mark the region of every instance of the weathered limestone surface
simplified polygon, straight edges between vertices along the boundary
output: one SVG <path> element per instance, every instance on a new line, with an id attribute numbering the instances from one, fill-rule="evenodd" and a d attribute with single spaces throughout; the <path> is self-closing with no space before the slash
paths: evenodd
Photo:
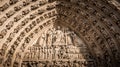
<path id="1" fill-rule="evenodd" d="M 112 67 L 119 67 L 120 65 L 120 4 L 119 0 L 0 0 L 0 67 L 59 67 Z"/>

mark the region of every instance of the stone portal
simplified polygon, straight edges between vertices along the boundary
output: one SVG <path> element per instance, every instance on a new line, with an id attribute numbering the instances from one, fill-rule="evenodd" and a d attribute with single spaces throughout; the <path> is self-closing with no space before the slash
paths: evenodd
<path id="1" fill-rule="evenodd" d="M 21 63 L 22 67 L 85 67 L 89 66 L 90 67 L 94 67 L 95 64 L 94 63 L 93 59 L 89 53 L 88 49 L 81 39 L 74 33 L 76 32 L 74 32 L 68 28 L 58 26 L 54 28 L 51 28 L 41 33 L 39 38 L 37 39 L 36 43 L 29 47 L 25 53 L 22 64 Z"/>

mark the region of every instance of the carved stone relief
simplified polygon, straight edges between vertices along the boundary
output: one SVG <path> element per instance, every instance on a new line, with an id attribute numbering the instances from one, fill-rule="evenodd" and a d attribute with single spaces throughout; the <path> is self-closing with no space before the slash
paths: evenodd
<path id="1" fill-rule="evenodd" d="M 25 66 L 30 66 L 28 65 L 35 66 L 33 65 L 38 66 L 42 64 L 43 65 L 51 66 L 50 65 L 54 66 L 58 65 L 56 66 L 64 66 L 64 64 L 67 65 L 72 63 L 73 64 L 78 66 L 76 67 L 82 66 L 86 66 L 88 64 L 94 64 L 89 67 L 94 67 L 95 64 L 93 59 L 89 53 L 89 51 L 88 51 L 86 46 L 76 34 L 68 28 L 64 28 L 64 27 L 57 26 L 56 28 L 51 28 L 44 32 L 40 34 L 40 36 L 35 44 L 32 45 L 34 46 L 30 46 L 26 52 L 25 51 L 24 57 L 22 61 L 22 67 Z M 65 63 L 61 65 L 60 61 L 61 62 Z M 50 63 L 53 62 L 54 64 Z M 71 66 L 73 65 L 69 65 Z M 82 63 L 84 64 L 81 64 Z"/>

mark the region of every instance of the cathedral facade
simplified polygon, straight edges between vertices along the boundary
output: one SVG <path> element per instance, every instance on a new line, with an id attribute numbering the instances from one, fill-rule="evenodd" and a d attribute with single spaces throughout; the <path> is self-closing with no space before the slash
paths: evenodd
<path id="1" fill-rule="evenodd" d="M 120 65 L 120 2 L 117 0 L 0 0 L 0 67 L 119 67 Z"/>

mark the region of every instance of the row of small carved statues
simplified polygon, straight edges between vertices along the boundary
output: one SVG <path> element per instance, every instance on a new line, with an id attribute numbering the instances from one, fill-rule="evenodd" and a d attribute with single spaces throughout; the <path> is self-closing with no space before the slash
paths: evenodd
<path id="1" fill-rule="evenodd" d="M 111 45 L 110 46 L 113 47 L 111 49 L 114 48 L 113 50 L 113 52 L 116 51 L 115 42 L 114 43 L 111 37 L 109 37 L 110 35 L 108 35 L 109 33 L 108 33 L 105 31 L 105 28 L 102 27 L 102 26 L 100 26 L 100 24 L 97 24 L 98 23 L 100 22 L 94 21 L 94 22 L 92 22 L 94 26 L 94 23 L 97 24 L 96 26 L 97 28 L 96 29 L 98 29 L 101 33 L 106 33 L 107 34 L 107 37 L 105 37 L 106 39 L 108 41 L 108 40 L 111 40 L 108 43 L 111 43 Z M 113 27 L 112 22 L 110 23 L 109 22 L 105 22 L 110 24 L 106 24 L 107 26 L 109 26 L 109 29 L 111 33 L 110 34 L 114 35 L 115 38 L 116 38 L 116 40 L 118 40 L 120 36 L 119 32 L 118 32 L 115 30 L 115 27 Z M 83 25 L 82 26 L 77 26 L 78 28 L 82 28 L 81 30 L 83 31 L 83 33 L 81 32 L 83 35 L 86 35 L 86 37 L 89 37 L 85 39 L 88 40 L 91 42 L 92 40 L 91 39 L 94 39 L 92 38 L 90 39 L 90 37 L 92 37 L 92 36 L 89 36 L 86 34 L 87 33 L 87 31 L 89 32 L 89 30 L 91 30 L 91 28 L 90 27 L 89 24 L 87 25 L 87 22 L 86 25 L 84 26 L 84 28 L 82 28 Z M 97 43 L 103 43 L 101 37 L 99 37 L 99 35 L 98 36 L 93 36 L 93 37 L 96 37 L 95 39 L 97 39 L 98 41 Z M 68 14 L 65 15 L 69 15 L 69 13 L 67 9 L 66 12 L 61 11 L 62 14 L 68 13 Z M 106 18 L 105 17 L 102 17 L 103 21 L 102 22 L 106 20 Z M 96 34 L 97 32 L 93 32 L 91 34 L 93 34 L 93 33 Z M 73 22 L 73 26 L 75 26 L 75 24 L 78 24 L 76 23 L 74 24 Z M 117 23 L 118 27 L 120 26 Z M 85 30 L 85 26 L 87 27 Z M 71 14 L 71 17 L 72 17 L 72 14 Z M 113 16 L 116 16 L 113 14 Z M 100 29 L 100 27 L 102 28 Z M 80 29 L 78 29 L 79 31 Z M 102 30 L 104 30 L 103 32 Z M 110 38 L 108 39 L 108 37 Z M 59 10 L 60 11 L 60 10 Z M 81 10 L 82 11 L 82 10 Z M 66 19 L 65 19 L 66 20 Z M 70 21 L 69 21 L 70 22 Z M 71 24 L 72 25 L 72 24 Z M 90 33 L 89 33 L 90 34 Z M 104 34 L 103 34 L 104 35 Z"/>
<path id="2" fill-rule="evenodd" d="M 11 10 L 8 11 L 5 16 L 1 17 L 0 20 L 0 26 L 2 26 L 5 21 L 16 13 L 20 10 L 25 6 L 26 6 L 25 4 L 24 6 L 24 2 L 23 0 L 23 4 L 20 4 L 16 6 Z M 22 11 L 22 15 L 18 15 L 15 17 L 14 18 L 14 22 L 16 22 L 21 19 L 24 15 L 28 14 L 29 12 L 39 8 L 39 6 L 43 5 L 47 3 L 46 1 L 39 1 L 38 5 L 36 2 L 35 4 L 30 6 L 31 9 L 26 9 Z M 46 10 L 50 10 L 56 7 L 54 6 L 56 5 L 50 4 L 49 4 L 46 9 Z M 39 9 L 38 12 L 38 14 L 43 14 L 41 13 L 45 12 L 45 9 Z M 30 15 L 31 19 L 34 19 L 32 17 L 34 16 L 32 15 Z M 30 3 L 29 1 L 27 5 L 29 4 Z M 2 7 L 1 6 L 1 8 L 2 8 Z"/>
<path id="3" fill-rule="evenodd" d="M 16 3 L 21 1 L 18 0 L 10 0 L 9 3 L 6 3 L 0 7 L 0 11 L 4 11 L 12 5 L 16 4 Z M 30 4 L 30 2 L 36 2 L 38 0 L 26 0 L 22 2 L 24 7 L 25 6 L 26 6 Z M 43 5 L 47 2 L 43 0 L 39 2 L 39 5 Z M 19 6 L 14 8 L 18 10 L 22 8 L 19 8 L 22 6 Z"/>
<path id="4" fill-rule="evenodd" d="M 6 55 L 7 55 L 7 60 L 5 61 L 7 64 L 11 64 L 11 61 L 10 61 L 16 49 L 19 45 L 20 43 L 23 38 L 24 36 L 25 38 L 25 34 L 29 32 L 30 32 L 30 30 L 27 32 L 25 32 L 25 29 L 22 33 L 21 31 L 21 35 L 23 36 L 19 36 L 17 37 L 19 38 L 20 37 L 20 40 L 18 39 L 16 41 L 14 41 L 14 42 L 11 46 L 10 50 L 9 51 Z M 26 47 L 33 37 L 31 37 L 31 34 L 37 34 L 41 29 L 42 31 L 43 27 L 45 27 L 49 25 L 50 23 L 50 22 L 54 21 L 55 18 L 51 18 L 52 20 L 45 21 L 47 22 L 42 25 L 39 25 L 39 27 L 35 28 L 35 30 L 32 30 L 37 32 L 30 33 L 25 39 L 24 44 L 23 42 L 20 48 L 20 49 L 24 51 L 25 47 Z M 4 44 L 1 52 L 1 56 L 2 55 L 1 57 L 2 59 L 5 54 L 6 50 L 8 46 L 6 46 L 10 44 L 6 44 L 5 46 Z M 43 21 L 45 19 L 40 20 Z M 36 30 L 36 29 L 37 29 L 38 30 Z M 27 39 L 26 40 L 26 38 L 27 38 Z M 22 39 L 21 38 L 22 37 Z"/>
<path id="5" fill-rule="evenodd" d="M 38 61 L 40 62 L 33 61 L 29 62 L 31 61 L 27 62 L 28 61 L 22 62 L 21 67 L 95 67 L 95 65 L 94 61 L 64 61 L 60 60 L 62 61 Z"/>
<path id="6" fill-rule="evenodd" d="M 25 31 L 27 34 L 32 28 L 33 30 L 33 26 L 34 27 L 46 18 L 51 17 L 53 17 L 55 15 L 55 11 L 52 11 L 50 12 L 46 14 L 45 13 L 42 17 L 41 15 L 40 17 L 36 18 L 36 20 L 31 22 L 31 23 L 24 31 L 23 33 L 22 31 L 19 38 L 18 36 L 18 41 L 20 41 L 25 34 Z M 14 30 L 15 31 L 11 32 L 9 36 L 5 42 L 4 44 L 3 42 L 3 49 L 2 47 L 3 51 L 5 49 L 6 51 L 6 47 L 7 47 L 9 42 L 11 42 L 15 35 L 27 24 L 30 20 L 31 19 L 27 18 L 21 22 Z M 1 32 L 1 38 L 3 38 L 7 33 L 7 29 L 6 29 L 2 31 Z M 44 17 L 44 16 L 45 15 L 49 15 L 47 16 L 49 17 Z M 54 20 L 54 19 L 53 18 L 53 20 Z M 11 23 L 11 25 L 12 25 L 12 24 Z M 31 36 L 30 35 L 30 37 L 31 37 Z"/>
<path id="7" fill-rule="evenodd" d="M 20 42 L 16 41 L 14 42 L 16 43 L 12 44 L 12 46 L 7 54 L 7 58 L 6 56 L 7 60 L 5 60 L 4 64 L 5 62 L 5 65 L 10 66 L 11 66 L 12 62 L 11 63 L 13 56 L 13 55 L 16 49 L 21 41 Z M 28 40 L 26 44 L 26 39 L 23 44 L 22 42 L 21 48 L 20 46 L 20 49 L 24 51 L 25 48 L 28 44 Z M 2 60 L 3 60 L 5 59 L 1 56 L 2 59 L 0 60 L 3 62 Z M 3 56 L 5 55 L 3 53 L 5 52 L 0 52 L 4 55 Z M 20 58 L 17 58 L 17 55 L 16 58 L 20 60 Z M 18 62 L 20 61 L 16 61 L 14 62 Z M 34 34 L 36 34 L 35 32 Z M 48 23 L 49 25 L 49 22 Z M 41 29 L 40 28 L 40 30 L 41 30 Z M 29 36 L 28 35 L 28 37 L 29 37 Z M 32 38 L 31 37 L 31 39 L 32 39 Z M 29 40 L 29 42 L 30 42 L 30 41 Z"/>
<path id="8" fill-rule="evenodd" d="M 92 43 L 93 39 L 92 41 L 93 37 L 96 39 L 96 43 L 98 43 L 102 45 L 100 46 L 103 50 L 104 48 L 105 53 L 107 51 L 106 46 L 105 48 L 106 44 L 104 44 L 104 42 L 101 36 L 100 38 L 100 35 L 103 35 L 109 44 L 110 48 L 114 54 L 115 55 L 116 55 L 116 58 L 119 58 L 117 56 L 119 56 L 118 53 L 119 55 L 118 50 L 119 49 L 115 47 L 118 46 L 114 40 L 113 42 L 113 37 L 112 39 L 111 35 L 115 35 L 114 36 L 118 42 L 119 44 L 118 38 L 119 40 L 120 35 L 119 32 L 116 31 L 118 28 L 116 27 L 113 28 L 113 24 L 114 26 L 113 22 L 109 23 L 108 21 L 106 22 L 110 24 L 106 24 L 107 27 L 109 25 L 110 30 L 109 28 L 110 32 L 113 32 L 111 33 L 107 32 L 106 29 L 107 31 L 106 27 L 101 26 L 99 23 L 99 22 L 96 21 L 96 26 L 95 24 L 96 29 L 97 29 L 103 34 L 101 34 L 95 30 L 93 29 L 92 28 L 89 24 L 90 23 L 85 23 L 86 28 L 85 26 L 83 29 L 82 26 L 83 27 L 83 25 L 80 25 L 80 22 L 76 23 L 74 23 L 72 24 L 71 21 L 67 21 L 72 25 L 76 27 L 76 25 L 79 25 L 77 27 L 78 27 L 78 32 L 79 31 L 82 31 L 81 34 L 85 35 L 85 38 L 87 41 Z M 118 24 L 119 24 L 119 18 L 117 17 L 116 16 L 114 13 L 111 13 L 110 17 L 112 17 L 117 21 L 116 24 L 119 28 L 120 27 Z M 60 11 L 61 14 L 70 15 L 70 18 L 71 17 L 72 17 L 73 14 L 71 14 L 71 16 L 68 11 L 67 9 L 64 13 L 64 11 Z M 106 17 L 102 17 L 101 23 L 102 22 L 106 20 Z M 89 34 L 93 34 L 94 36 L 89 35 Z M 68 20 L 65 18 L 64 16 L 65 20 Z M 82 29 L 80 29 L 79 28 L 81 27 Z M 108 9 L 106 8 L 105 8 L 106 10 Z M 92 32 L 89 31 L 90 29 L 91 31 Z M 81 19 L 76 19 L 79 20 Z M 116 29 L 116 30 L 112 30 L 115 29 Z M 95 44 L 94 42 L 94 44 L 93 47 Z M 83 11 L 82 9 L 81 11 Z M 92 15 L 91 13 L 90 15 Z M 77 15 L 76 17 L 78 17 Z M 64 20 L 63 18 L 62 20 Z M 104 22 L 103 24 L 105 24 Z M 97 12 L 98 14 L 98 11 Z M 69 14 L 66 14 L 67 13 Z M 73 20 L 74 22 L 74 19 Z M 84 19 L 83 20 L 84 22 Z M 105 34 L 107 35 L 104 35 Z"/>

